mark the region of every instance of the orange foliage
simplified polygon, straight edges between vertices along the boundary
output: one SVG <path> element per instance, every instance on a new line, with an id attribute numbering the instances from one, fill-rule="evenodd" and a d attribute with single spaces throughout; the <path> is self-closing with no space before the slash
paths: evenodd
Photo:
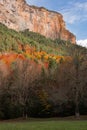
<path id="1" fill-rule="evenodd" d="M 4 63 L 9 66 L 11 65 L 11 63 L 16 61 L 16 59 L 25 60 L 27 58 L 31 60 L 35 61 L 35 60 L 39 62 L 38 64 L 38 66 L 39 67 L 41 67 L 41 64 L 40 64 L 39 63 L 41 63 L 42 61 L 42 65 L 43 64 L 45 68 L 48 68 L 49 64 L 49 59 L 55 60 L 57 64 L 58 63 L 62 60 L 65 62 L 66 61 L 71 61 L 72 60 L 70 56 L 65 56 L 67 57 L 55 55 L 53 54 L 49 54 L 44 51 L 36 51 L 35 47 L 32 47 L 28 45 L 25 45 L 25 46 L 21 44 L 19 44 L 19 50 L 23 51 L 22 52 L 22 55 L 21 53 L 19 54 L 12 52 L 13 53 L 8 53 L 0 54 L 0 60 L 4 62 L 2 63 Z"/>

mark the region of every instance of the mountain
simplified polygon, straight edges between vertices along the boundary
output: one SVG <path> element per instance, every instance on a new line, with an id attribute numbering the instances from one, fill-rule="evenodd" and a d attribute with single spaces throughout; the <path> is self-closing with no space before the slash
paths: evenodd
<path id="1" fill-rule="evenodd" d="M 0 22 L 7 26 L 9 28 L 13 29 L 17 31 L 22 31 L 28 29 L 30 31 L 39 33 L 49 38 L 55 39 L 59 38 L 63 40 L 67 40 L 73 43 L 76 43 L 76 39 L 75 35 L 70 32 L 66 29 L 65 23 L 63 19 L 63 16 L 59 13 L 52 11 L 50 11 L 42 7 L 31 6 L 27 4 L 25 0 L 0 0 Z"/>

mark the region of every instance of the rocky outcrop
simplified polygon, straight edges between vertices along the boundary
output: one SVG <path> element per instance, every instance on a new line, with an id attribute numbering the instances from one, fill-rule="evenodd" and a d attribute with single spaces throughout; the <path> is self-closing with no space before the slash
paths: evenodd
<path id="1" fill-rule="evenodd" d="M 29 6 L 26 2 L 25 0 L 0 0 L 0 22 L 4 24 L 9 27 L 9 28 L 14 29 L 18 31 L 28 29 L 31 31 L 39 33 L 45 36 L 53 39 L 58 38 L 65 40 L 68 40 L 75 44 L 76 41 L 76 37 L 70 32 L 66 29 L 64 19 L 63 21 L 63 16 L 59 13 L 52 11 L 50 11 L 42 7 Z"/>

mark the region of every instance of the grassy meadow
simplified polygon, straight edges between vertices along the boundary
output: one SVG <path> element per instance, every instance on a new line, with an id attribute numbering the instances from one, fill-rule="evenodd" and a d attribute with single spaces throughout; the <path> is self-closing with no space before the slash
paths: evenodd
<path id="1" fill-rule="evenodd" d="M 49 121 L 51 120 L 47 121 L 43 120 L 45 121 L 36 121 L 22 122 L 8 122 L 4 123 L 6 122 L 1 122 L 0 125 L 0 130 L 87 130 L 87 121 L 56 121 L 58 120 L 54 121 Z"/>

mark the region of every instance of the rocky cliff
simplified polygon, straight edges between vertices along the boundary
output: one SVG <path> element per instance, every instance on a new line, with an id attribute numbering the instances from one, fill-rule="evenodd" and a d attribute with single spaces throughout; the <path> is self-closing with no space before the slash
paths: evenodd
<path id="1" fill-rule="evenodd" d="M 9 27 L 9 28 L 14 29 L 18 31 L 28 29 L 31 31 L 39 33 L 47 37 L 49 37 L 53 39 L 58 38 L 60 38 L 64 40 L 69 40 L 73 43 L 77 42 L 76 41 L 76 37 L 70 32 L 66 29 L 64 19 L 63 21 L 63 16 L 59 13 L 52 11 L 50 11 L 42 7 L 38 8 L 38 7 L 28 5 L 25 0 L 0 0 L 0 22 L 4 24 Z"/>

